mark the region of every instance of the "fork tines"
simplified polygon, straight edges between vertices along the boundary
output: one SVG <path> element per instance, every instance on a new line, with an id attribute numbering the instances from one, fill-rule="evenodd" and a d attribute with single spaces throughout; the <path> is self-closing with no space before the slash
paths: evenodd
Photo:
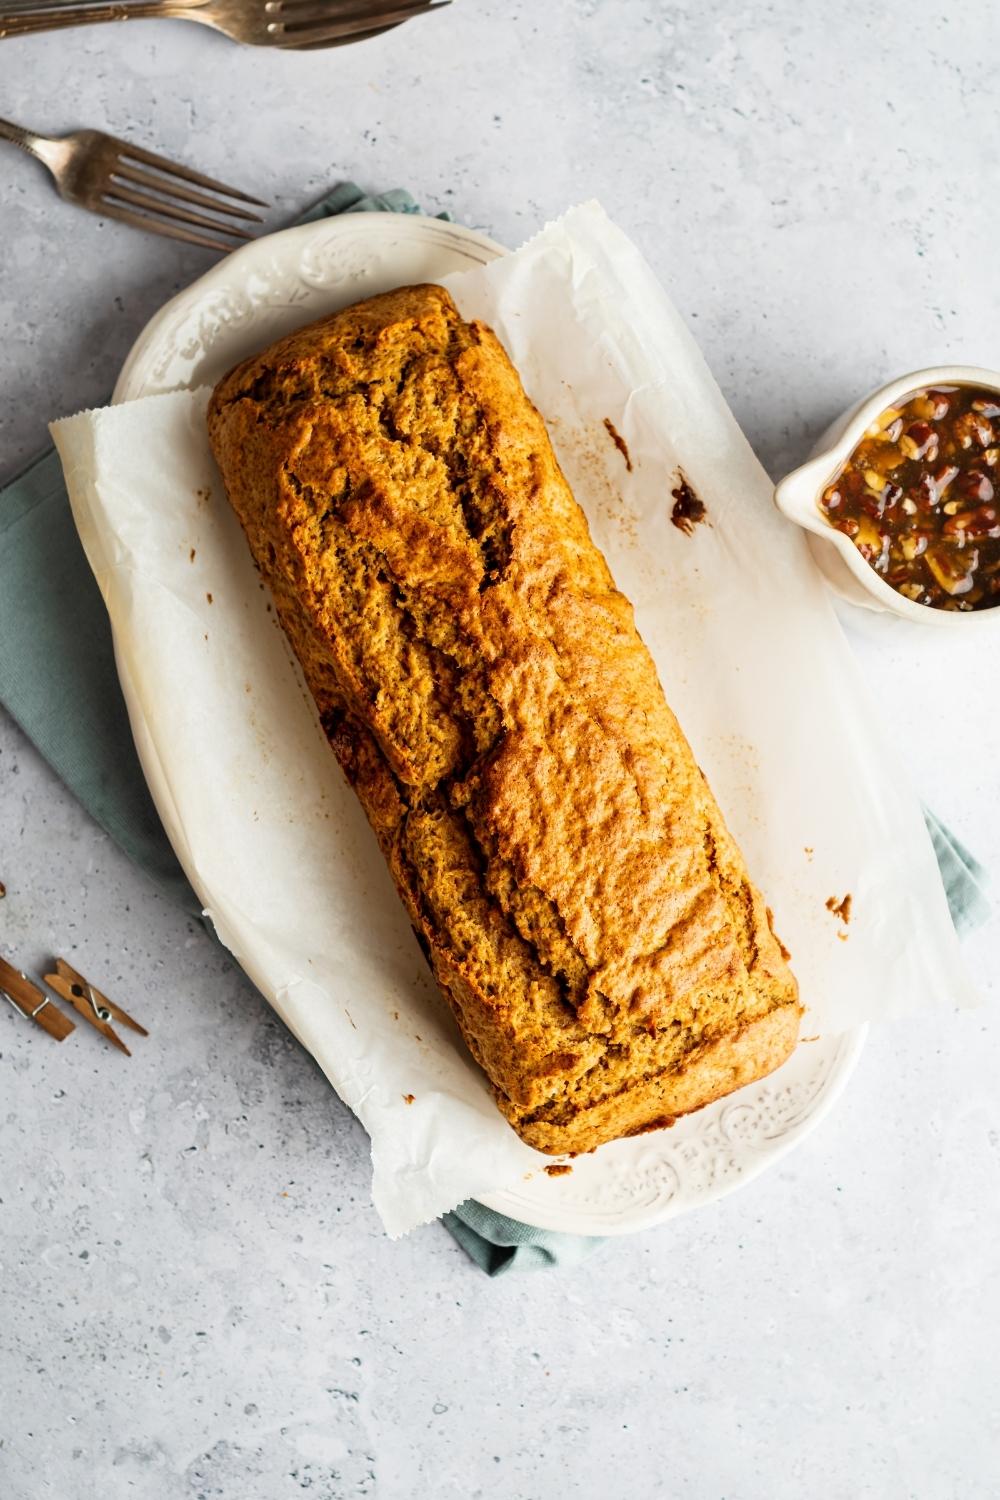
<path id="1" fill-rule="evenodd" d="M 265 11 L 268 17 L 268 29 L 281 46 L 317 45 L 330 40 L 366 35 L 376 28 L 387 28 L 446 6 L 452 0 L 373 0 L 306 0 L 266 0 Z"/>
<path id="2" fill-rule="evenodd" d="M 251 239 L 251 233 L 239 221 L 261 223 L 261 217 L 241 205 L 268 206 L 260 200 L 204 174 L 179 165 L 155 154 L 123 141 L 97 206 L 110 217 L 213 249 L 226 250 L 234 248 L 233 242 Z"/>

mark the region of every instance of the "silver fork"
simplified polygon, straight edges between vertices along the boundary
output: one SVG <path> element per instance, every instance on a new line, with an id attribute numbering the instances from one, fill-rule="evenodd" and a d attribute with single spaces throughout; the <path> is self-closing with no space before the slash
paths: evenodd
<path id="1" fill-rule="evenodd" d="M 96 213 L 144 229 L 219 251 L 230 251 L 238 242 L 252 238 L 245 222 L 261 223 L 260 216 L 240 205 L 268 206 L 262 202 L 221 182 L 100 131 L 82 130 L 56 139 L 38 135 L 0 118 L 0 135 L 39 159 L 50 171 L 63 198 Z"/>
<path id="2" fill-rule="evenodd" d="M 452 0 L 119 0 L 115 3 L 89 3 L 85 0 L 0 0 L 0 38 L 34 34 L 46 31 L 121 20 L 176 18 L 205 24 L 238 41 L 251 45 L 305 48 L 361 39 L 407 20 L 446 7 Z"/>

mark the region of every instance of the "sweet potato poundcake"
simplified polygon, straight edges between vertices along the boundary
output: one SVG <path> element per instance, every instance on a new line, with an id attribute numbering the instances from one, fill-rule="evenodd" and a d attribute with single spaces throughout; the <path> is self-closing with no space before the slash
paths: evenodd
<path id="1" fill-rule="evenodd" d="M 546 431 L 497 338 L 485 325 L 464 322 L 445 290 L 428 284 L 385 294 L 302 329 L 230 372 L 214 392 L 209 414 L 212 445 L 227 487 L 345 773 L 361 799 L 438 981 L 509 1122 L 527 1142 L 547 1153 L 579 1152 L 665 1123 L 776 1068 L 796 1046 L 800 1012 L 796 987 L 757 891 L 664 695 L 651 659 L 558 465 Z"/>

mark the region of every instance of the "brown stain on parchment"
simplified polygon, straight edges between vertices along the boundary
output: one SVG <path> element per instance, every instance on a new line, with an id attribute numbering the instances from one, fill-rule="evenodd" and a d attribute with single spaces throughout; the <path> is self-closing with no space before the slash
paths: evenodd
<path id="1" fill-rule="evenodd" d="M 627 443 L 618 431 L 610 418 L 605 417 L 602 422 L 616 448 L 624 459 L 627 472 L 633 472 L 633 465 Z"/>

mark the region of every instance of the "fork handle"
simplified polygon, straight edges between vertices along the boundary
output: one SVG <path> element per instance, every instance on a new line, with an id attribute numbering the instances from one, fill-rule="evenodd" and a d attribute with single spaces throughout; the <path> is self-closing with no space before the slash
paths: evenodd
<path id="1" fill-rule="evenodd" d="M 0 138 L 6 139 L 32 154 L 37 154 L 37 146 L 47 140 L 11 122 L 0 118 Z"/>
<path id="2" fill-rule="evenodd" d="M 168 0 L 140 0 L 140 3 L 95 5 L 75 7 L 69 6 L 40 11 L 21 17 L 13 16 L 0 23 L 0 38 L 116 21 L 149 18 L 184 18 L 198 19 L 198 5 Z"/>
<path id="3" fill-rule="evenodd" d="M 56 158 L 60 153 L 61 142 L 29 131 L 12 122 L 0 118 L 0 137 L 9 141 L 39 160 L 51 170 L 55 170 Z"/>

